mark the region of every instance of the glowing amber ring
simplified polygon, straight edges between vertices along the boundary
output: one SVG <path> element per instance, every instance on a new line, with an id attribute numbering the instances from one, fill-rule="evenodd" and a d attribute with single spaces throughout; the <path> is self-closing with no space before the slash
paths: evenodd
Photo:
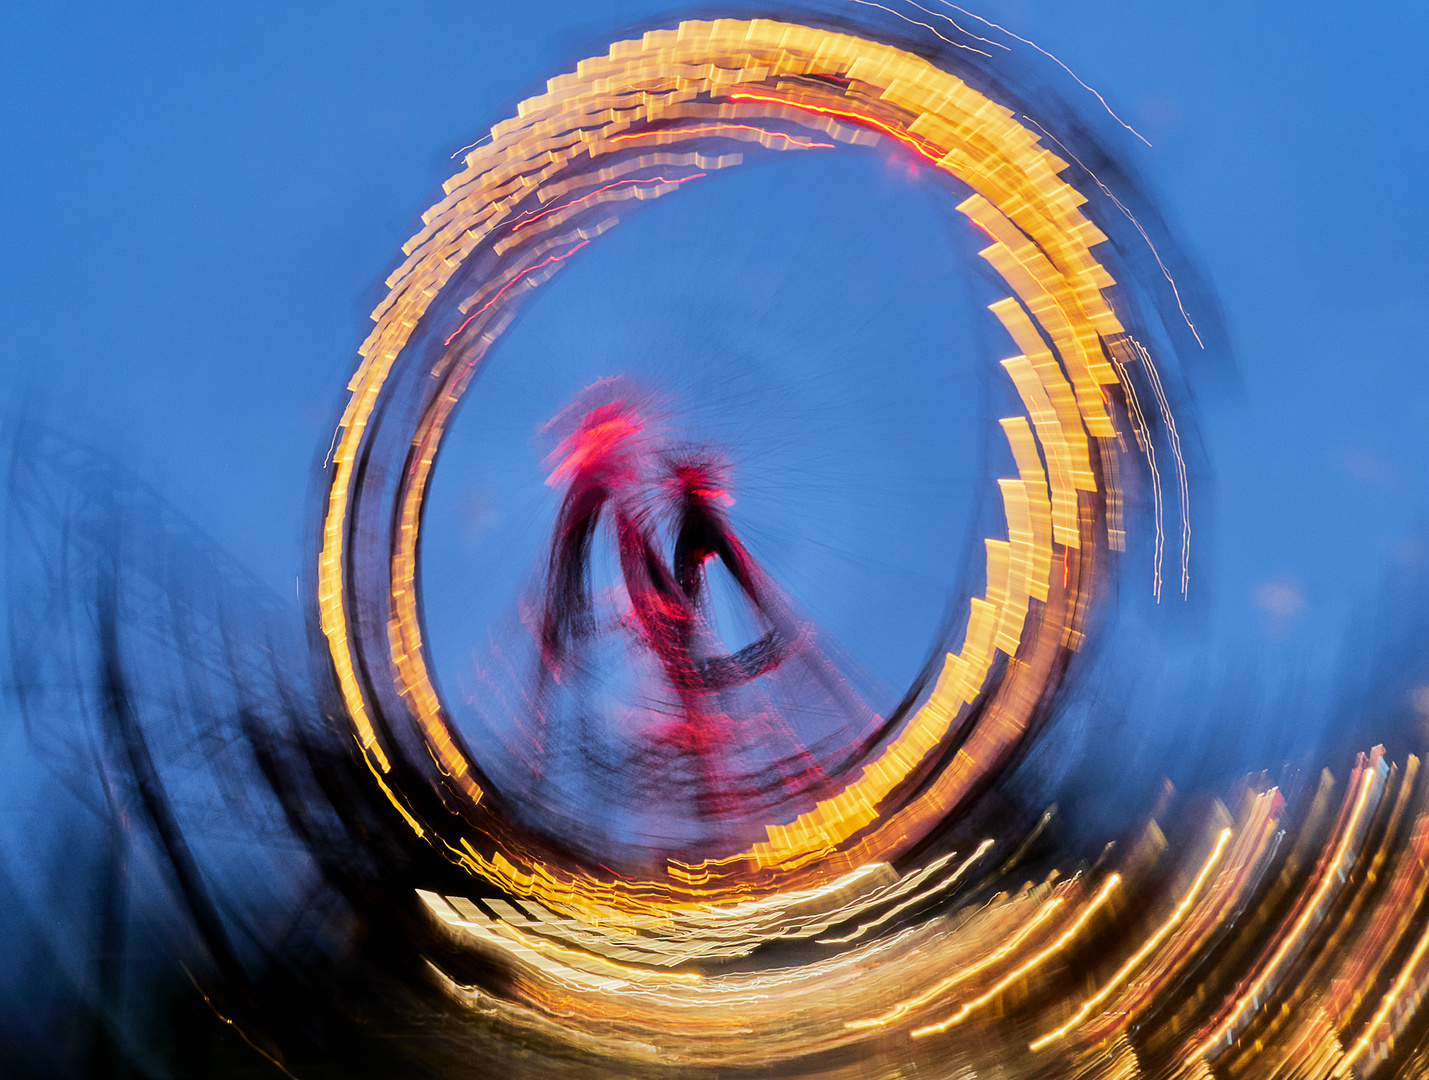
<path id="1" fill-rule="evenodd" d="M 318 568 L 318 617 L 347 719 L 376 782 L 413 829 L 463 864 L 515 892 L 558 904 L 626 911 L 746 895 L 819 880 L 905 852 L 987 783 L 1032 729 L 1082 636 L 1100 551 L 1117 542 L 1108 388 L 1119 381 L 1111 357 L 1125 334 L 1103 291 L 1114 282 L 1090 251 L 1106 237 L 1078 209 L 1087 200 L 1058 176 L 1066 166 L 1004 107 L 921 57 L 877 41 L 772 20 L 692 22 L 613 45 L 608 55 L 585 60 L 492 130 L 492 142 L 470 153 L 410 242 L 361 352 L 331 457 Z M 987 589 L 971 603 L 962 650 L 948 656 L 934 688 L 892 741 L 835 792 L 795 820 L 768 824 L 766 840 L 718 863 L 671 863 L 661 879 L 617 882 L 502 825 L 484 801 L 483 779 L 451 725 L 431 675 L 420 615 L 416 558 L 422 509 L 440 440 L 476 366 L 535 286 L 612 224 L 622 201 L 658 197 L 716 169 L 738 164 L 747 149 L 799 152 L 887 141 L 971 191 L 958 207 L 991 241 L 982 252 L 1012 295 L 992 306 L 1019 351 L 1003 362 L 1028 413 L 1002 421 L 1020 474 L 1001 481 L 1008 536 L 987 539 Z"/>

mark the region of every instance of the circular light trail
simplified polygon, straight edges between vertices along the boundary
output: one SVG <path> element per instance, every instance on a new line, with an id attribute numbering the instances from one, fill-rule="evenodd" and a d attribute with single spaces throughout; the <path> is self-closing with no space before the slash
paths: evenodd
<path id="1" fill-rule="evenodd" d="M 1115 413 L 1123 399 L 1118 365 L 1135 347 L 1107 296 L 1113 279 L 1092 250 L 1107 237 L 1079 208 L 1088 200 L 1059 176 L 1066 167 L 1012 111 L 921 57 L 879 41 L 778 21 L 689 22 L 616 45 L 551 82 L 471 153 L 408 244 L 361 354 L 330 461 L 318 567 L 318 618 L 347 719 L 374 781 L 415 833 L 502 889 L 558 908 L 634 916 L 819 887 L 904 854 L 983 789 L 1035 728 L 1084 634 L 1106 551 L 1121 545 Z M 1002 361 L 1026 412 L 1001 421 L 1019 475 L 1000 480 L 1007 533 L 986 539 L 986 591 L 971 600 L 960 651 L 948 654 L 936 683 L 894 736 L 795 819 L 768 821 L 764 839 L 729 857 L 693 863 L 670 859 L 663 875 L 634 881 L 590 865 L 505 821 L 440 700 L 425 647 L 417 571 L 423 504 L 444 433 L 475 371 L 524 301 L 611 226 L 629 201 L 662 197 L 758 154 L 807 153 L 880 145 L 905 154 L 967 193 L 957 207 L 989 240 L 980 254 L 1005 282 L 1009 296 L 991 306 L 1013 343 Z"/>

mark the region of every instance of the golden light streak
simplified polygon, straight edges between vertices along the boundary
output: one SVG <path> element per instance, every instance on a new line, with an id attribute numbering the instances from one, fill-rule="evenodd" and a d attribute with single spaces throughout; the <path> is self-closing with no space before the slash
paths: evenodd
<path id="1" fill-rule="evenodd" d="M 1366 1024 L 1363 1033 L 1351 1047 L 1336 1069 L 1336 1075 L 1343 1075 L 1349 1071 L 1370 1046 L 1376 1032 L 1384 1024 L 1402 996 L 1419 963 L 1429 949 L 1429 929 L 1426 929 L 1381 1002 L 1380 1006 Z"/>
<path id="2" fill-rule="evenodd" d="M 1398 950 L 1415 916 L 1422 908 L 1429 891 L 1429 816 L 1422 812 L 1416 816 L 1408 842 L 1396 855 L 1394 871 L 1383 898 L 1379 900 L 1374 919 L 1355 945 L 1355 953 L 1347 964 L 1341 966 L 1336 982 L 1324 1003 L 1326 1011 L 1335 1019 L 1346 1018 L 1358 1008 L 1366 990 L 1378 982 L 1382 968 Z M 1387 854 L 1397 834 L 1397 825 L 1420 767 L 1419 758 L 1411 756 L 1408 760 L 1398 800 L 1377 859 Z M 1367 877 L 1375 875 L 1379 866 L 1371 864 Z"/>
<path id="3" fill-rule="evenodd" d="M 1087 904 L 1074 922 L 1048 946 L 998 982 L 984 994 L 966 1003 L 955 1013 L 943 1021 L 913 1030 L 910 1035 L 914 1038 L 920 1038 L 943 1032 L 965 1019 L 971 1012 L 993 1000 L 1006 989 L 1066 947 L 1080 932 L 1093 915 L 1105 904 L 1121 880 L 1119 873 L 1109 877 L 1093 900 Z"/>
<path id="4" fill-rule="evenodd" d="M 1059 909 L 1065 902 L 1065 897 L 1053 897 L 1043 903 L 1033 917 L 1009 939 L 978 962 L 964 967 L 915 997 L 899 1003 L 893 1008 L 877 1017 L 846 1022 L 845 1027 L 856 1029 L 884 1026 L 937 999 L 953 987 L 986 970 L 1016 950 L 1019 945 Z"/>
<path id="5" fill-rule="evenodd" d="M 1168 918 L 1097 992 L 1087 999 L 1069 1021 L 1028 1045 L 1030 1050 L 1037 1051 L 1063 1037 L 1086 1018 L 1090 1011 L 1102 1002 L 1157 948 L 1188 913 L 1213 869 L 1220 859 L 1233 834 L 1231 828 L 1225 828 L 1220 833 L 1211 855 L 1203 865 L 1186 894 Z"/>
<path id="6" fill-rule="evenodd" d="M 1341 865 L 1358 828 L 1358 824 L 1377 776 L 1375 769 L 1366 767 L 1362 772 L 1359 791 L 1342 836 L 1310 900 L 1259 974 L 1238 998 L 1228 1016 L 1194 1052 L 1195 1057 L 1206 1058 L 1235 1027 L 1246 1010 L 1259 1001 L 1266 984 L 1277 972 L 1281 963 L 1315 917 L 1321 902 L 1339 877 Z"/>
<path id="7" fill-rule="evenodd" d="M 820 939 L 819 944 L 841 944 L 856 940 L 870 931 L 886 923 L 909 908 L 925 901 L 933 895 L 950 887 L 958 882 L 967 870 L 979 860 L 994 843 L 990 838 L 982 842 L 972 855 L 965 860 L 950 877 L 933 889 L 926 892 L 915 894 L 907 900 L 896 905 L 877 919 L 861 925 L 844 937 Z"/>
<path id="8" fill-rule="evenodd" d="M 1034 119 L 1027 117 L 1028 121 L 1052 141 L 1092 178 L 1105 195 L 1111 200 L 1131 223 L 1147 245 L 1171 289 L 1178 308 L 1185 322 L 1199 346 L 1204 349 L 1204 344 L 1194 323 L 1186 310 L 1175 281 L 1152 240 L 1140 223 L 1109 187 L 1105 184 L 1079 159 L 1068 151 L 1064 144 Z"/>
<path id="9" fill-rule="evenodd" d="M 799 149 L 834 149 L 836 144 L 815 142 L 784 133 L 746 124 L 716 123 L 694 127 L 659 129 L 651 131 L 631 132 L 611 137 L 609 142 L 613 144 L 630 141 L 669 138 L 675 139 L 692 136 L 705 137 L 718 132 L 738 131 L 755 134 L 761 142 L 763 138 L 783 139 L 788 146 Z"/>
<path id="10" fill-rule="evenodd" d="M 755 102 L 778 105 L 840 119 L 845 119 L 861 125 L 876 129 L 894 138 L 920 156 L 934 163 L 938 161 L 937 155 L 919 140 L 906 134 L 894 126 L 872 116 L 852 111 L 827 107 L 774 96 L 743 93 L 729 94 L 731 102 Z"/>
<path id="11" fill-rule="evenodd" d="M 448 906 L 437 895 L 418 890 L 418 894 L 431 911 L 445 922 L 468 931 L 479 925 L 490 934 L 508 934 L 521 946 L 534 952 L 564 959 L 567 965 L 595 972 L 604 971 L 623 979 L 638 982 L 648 981 L 699 984 L 705 980 L 699 973 L 679 973 L 629 965 L 544 938 L 540 935 L 526 932 L 508 921 L 493 919 L 483 925 L 454 913 L 450 915 L 441 909 Z"/>

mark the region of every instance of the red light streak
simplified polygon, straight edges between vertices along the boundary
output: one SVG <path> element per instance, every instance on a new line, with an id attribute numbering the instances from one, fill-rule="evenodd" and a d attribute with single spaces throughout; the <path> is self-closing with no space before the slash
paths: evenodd
<path id="1" fill-rule="evenodd" d="M 547 215 L 579 204 L 604 192 L 623 185 L 647 183 L 654 184 L 672 184 L 676 185 L 707 175 L 703 171 L 683 178 L 668 179 L 661 176 L 639 179 L 630 179 L 615 181 L 574 200 L 528 215 L 523 215 L 512 228 L 513 233 Z"/>
<path id="2" fill-rule="evenodd" d="M 899 140 L 920 156 L 935 164 L 941 160 L 940 156 L 936 155 L 924 146 L 921 142 L 874 118 L 863 114 L 797 102 L 786 99 L 770 96 L 737 93 L 729 95 L 730 101 L 752 101 L 783 105 L 819 114 L 852 120 L 857 123 L 875 128 Z"/>
<path id="3" fill-rule="evenodd" d="M 444 347 L 449 345 L 471 322 L 495 304 L 506 291 L 529 274 L 550 264 L 565 260 L 590 242 L 589 240 L 584 240 L 562 255 L 550 256 L 542 262 L 523 271 L 504 286 L 485 304 L 465 320 L 443 343 Z"/>
<path id="4" fill-rule="evenodd" d="M 768 130 L 754 125 L 736 124 L 715 124 L 706 126 L 687 128 L 671 128 L 624 134 L 612 137 L 609 141 L 613 143 L 629 140 L 657 137 L 664 134 L 679 135 L 704 134 L 720 130 L 745 130 L 785 139 L 790 145 L 802 148 L 835 148 L 834 144 L 813 142 L 801 139 L 783 132 Z"/>

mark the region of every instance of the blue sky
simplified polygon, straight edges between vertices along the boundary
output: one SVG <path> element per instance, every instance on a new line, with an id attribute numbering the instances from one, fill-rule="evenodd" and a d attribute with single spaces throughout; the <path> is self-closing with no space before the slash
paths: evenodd
<path id="1" fill-rule="evenodd" d="M 671 11 L 669 5 L 588 0 L 510 5 L 441 3 L 217 6 L 11 4 L 0 84 L 0 294 L 5 326 L 0 355 L 8 400 L 118 453 L 276 588 L 291 593 L 307 549 L 312 466 L 327 445 L 343 385 L 396 251 L 455 164 L 450 158 L 554 74 Z M 1429 372 L 1423 339 L 1429 311 L 1429 204 L 1426 195 L 1429 15 L 1421 5 L 1051 3 L 999 2 L 974 9 L 1056 53 L 1152 141 L 1121 146 L 1219 292 L 1236 350 L 1238 380 L 1197 388 L 1210 474 L 1198 495 L 1216 508 L 1203 531 L 1214 603 L 1195 632 L 1225 650 L 1321 654 L 1340 634 L 1350 605 L 1385 574 L 1429 560 L 1423 536 L 1429 440 Z M 870 169 L 806 180 L 805 231 L 853 210 L 846 196 L 864 184 L 872 208 L 853 225 L 852 254 L 889 262 L 888 221 L 917 222 L 919 194 Z M 569 311 L 599 309 L 592 292 L 585 308 L 536 310 L 513 333 L 512 358 L 575 340 Z M 786 258 L 767 267 L 778 335 L 795 340 L 802 296 L 788 284 L 798 267 Z M 655 248 L 679 219 L 713 229 L 738 214 L 734 187 L 647 229 Z M 709 350 L 713 313 L 643 321 L 636 330 L 648 353 L 664 331 Z M 622 362 L 617 319 L 583 360 L 597 373 Z M 866 285 L 869 309 L 897 314 L 901 280 L 881 274 Z M 1034 54 L 1024 61 L 1090 114 L 1099 106 Z M 891 392 L 869 423 L 895 433 L 907 418 Z M 848 540 L 863 564 L 909 538 Z M 570 273 L 570 303 L 602 282 L 596 268 Z M 758 315 L 728 272 L 722 285 L 737 310 Z M 827 581 L 809 601 L 837 606 Z M 828 424 L 799 436 L 838 442 Z M 750 240 L 732 267 L 755 267 Z M 954 465 L 972 450 L 939 444 Z M 943 331 L 935 326 L 906 333 L 913 343 Z M 928 237 L 909 235 L 904 253 L 920 252 Z M 865 625 L 857 609 L 829 618 Z M 451 548 L 454 572 L 473 552 Z"/>

